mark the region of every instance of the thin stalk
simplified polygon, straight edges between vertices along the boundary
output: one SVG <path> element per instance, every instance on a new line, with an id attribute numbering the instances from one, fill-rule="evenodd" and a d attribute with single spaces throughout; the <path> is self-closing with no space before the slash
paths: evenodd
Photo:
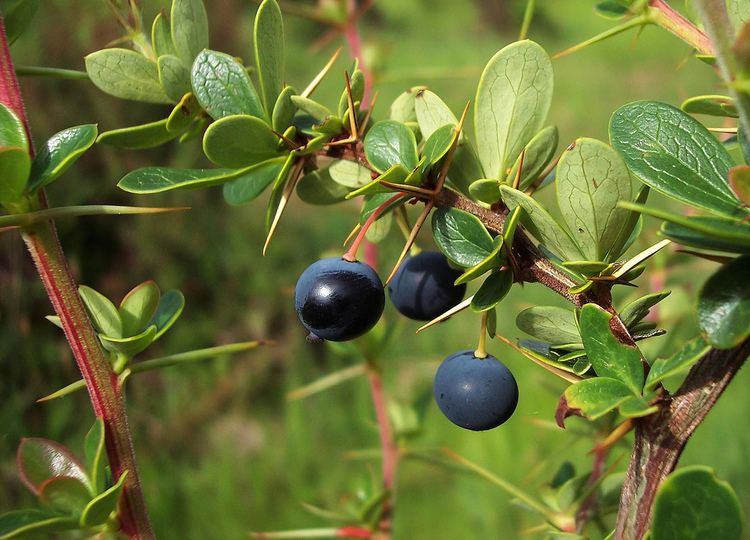
<path id="1" fill-rule="evenodd" d="M 521 27 L 519 34 L 519 40 L 523 40 L 527 38 L 528 33 L 533 16 L 535 7 L 535 0 L 527 0 L 526 6 Z"/>
<path id="2" fill-rule="evenodd" d="M 390 198 L 378 207 L 368 218 L 365 223 L 360 229 L 354 241 L 351 246 L 343 256 L 344 259 L 353 262 L 357 260 L 357 254 L 359 247 L 365 239 L 366 234 L 370 227 L 387 208 L 392 204 L 402 198 L 406 197 L 407 195 L 403 193 L 398 193 Z"/>
<path id="3" fill-rule="evenodd" d="M 86 72 L 82 71 L 67 69 L 38 66 L 16 66 L 15 71 L 17 76 L 44 77 L 71 80 L 89 80 L 89 76 Z"/>

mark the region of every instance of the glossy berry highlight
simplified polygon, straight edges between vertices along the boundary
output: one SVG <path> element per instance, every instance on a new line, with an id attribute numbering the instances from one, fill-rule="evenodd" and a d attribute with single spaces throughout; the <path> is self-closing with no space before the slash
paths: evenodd
<path id="1" fill-rule="evenodd" d="M 298 317 L 307 330 L 316 337 L 331 341 L 347 341 L 363 335 L 377 323 L 383 313 L 385 301 L 385 295 L 382 282 L 373 268 L 361 262 L 351 262 L 338 257 L 319 260 L 308 267 L 302 274 L 297 283 L 295 293 L 295 306 Z"/>
<path id="2" fill-rule="evenodd" d="M 454 285 L 455 280 L 461 275 L 460 271 L 453 268 L 449 265 L 446 257 L 442 253 L 431 251 L 420 253 L 412 257 L 408 257 L 401 265 L 388 286 L 389 295 L 392 303 L 400 313 L 409 318 L 421 321 L 429 321 L 439 316 L 462 301 L 466 290 L 466 284 Z"/>
<path id="3" fill-rule="evenodd" d="M 453 423 L 466 429 L 477 431 L 492 429 L 502 424 L 510 418 L 515 410 L 518 402 L 518 388 L 515 378 L 508 368 L 493 355 L 482 359 L 476 358 L 474 351 L 466 350 L 454 354 L 446 358 L 440 366 L 434 379 L 434 396 L 438 406 L 445 416 Z"/>

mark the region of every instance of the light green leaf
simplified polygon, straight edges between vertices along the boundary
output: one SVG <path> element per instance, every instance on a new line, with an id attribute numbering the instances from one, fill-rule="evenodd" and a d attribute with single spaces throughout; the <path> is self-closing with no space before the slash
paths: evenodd
<path id="1" fill-rule="evenodd" d="M 698 302 L 698 319 L 701 330 L 709 343 L 713 346 L 720 349 L 729 349 L 739 344 L 750 335 L 750 280 L 750 256 L 742 256 L 723 266 L 709 278 L 700 291 Z"/>
<path id="2" fill-rule="evenodd" d="M 121 303 L 118 310 L 123 328 L 123 336 L 129 337 L 141 332 L 145 327 L 155 313 L 160 300 L 161 293 L 158 286 L 153 280 L 149 280 L 138 285 L 126 294 Z"/>
<path id="3" fill-rule="evenodd" d="M 557 126 L 547 126 L 534 136 L 524 149 L 521 155 L 519 155 L 508 176 L 508 182 L 514 183 L 523 157 L 523 167 L 518 188 L 524 192 L 539 176 L 551 161 L 554 156 L 557 149 L 559 136 Z"/>
<path id="4" fill-rule="evenodd" d="M 128 149 L 132 150 L 152 148 L 158 146 L 175 139 L 181 133 L 171 131 L 167 129 L 168 119 L 163 119 L 155 122 L 112 130 L 101 133 L 97 140 L 98 143 L 123 149 Z"/>
<path id="5" fill-rule="evenodd" d="M 423 139 L 428 139 L 436 131 L 446 125 L 454 126 L 458 124 L 458 120 L 451 110 L 443 101 L 443 100 L 430 90 L 425 89 L 417 91 L 414 97 L 414 108 L 417 120 Z"/>
<path id="6" fill-rule="evenodd" d="M 17 453 L 17 462 L 21 481 L 34 493 L 39 495 L 44 484 L 48 479 L 56 477 L 65 477 L 75 479 L 85 485 L 89 485 L 89 480 L 82 466 L 68 448 L 54 441 L 41 438 L 24 438 L 19 445 Z"/>
<path id="7" fill-rule="evenodd" d="M 138 335 L 121 338 L 116 338 L 100 334 L 99 337 L 103 346 L 106 350 L 132 358 L 147 348 L 155 339 L 157 328 L 153 325 L 147 328 Z"/>
<path id="8" fill-rule="evenodd" d="M 80 525 L 87 528 L 97 526 L 105 523 L 111 514 L 117 510 L 118 502 L 124 486 L 125 481 L 128 475 L 127 469 L 120 476 L 117 483 L 90 501 L 83 510 L 80 517 Z"/>
<path id="9" fill-rule="evenodd" d="M 564 395 L 567 401 L 567 406 L 572 409 L 579 409 L 589 420 L 595 420 L 609 413 L 633 396 L 632 391 L 619 380 L 599 375 L 594 378 L 583 380 L 568 387 L 565 391 Z"/>
<path id="10" fill-rule="evenodd" d="M 204 134 L 203 143 L 203 151 L 211 161 L 223 167 L 237 168 L 251 166 L 279 156 L 282 152 L 279 148 L 279 138 L 264 121 L 256 117 L 248 115 L 235 115 L 222 118 L 211 124 Z"/>
<path id="11" fill-rule="evenodd" d="M 493 308 L 505 297 L 510 290 L 513 284 L 513 273 L 509 270 L 494 272 L 487 277 L 475 294 L 471 302 L 471 307 L 474 312 L 484 312 Z"/>
<path id="12" fill-rule="evenodd" d="M 87 286 L 81 285 L 78 290 L 86 308 L 97 330 L 106 335 L 119 338 L 123 336 L 123 324 L 118 311 L 112 302 L 103 295 L 95 290 Z"/>
<path id="13" fill-rule="evenodd" d="M 78 521 L 69 516 L 46 510 L 27 509 L 13 511 L 0 515 L 0 540 L 8 540 L 20 538 L 32 538 L 37 535 L 65 531 L 78 527 Z"/>
<path id="14" fill-rule="evenodd" d="M 294 95 L 290 98 L 295 107 L 307 114 L 320 124 L 324 123 L 328 119 L 333 116 L 333 112 L 328 108 L 315 100 L 305 97 L 297 95 Z"/>
<path id="15" fill-rule="evenodd" d="M 175 102 L 179 102 L 186 93 L 191 92 L 192 88 L 191 83 L 191 74 L 190 70 L 186 64 L 176 56 L 170 55 L 164 55 L 159 57 L 157 63 L 159 78 L 161 84 L 166 94 Z"/>
<path id="16" fill-rule="evenodd" d="M 704 355 L 710 350 L 710 346 L 700 337 L 690 341 L 681 349 L 671 356 L 665 359 L 657 359 L 652 364 L 645 385 L 647 389 L 651 390 L 655 388 L 657 384 L 669 377 L 687 370 Z"/>
<path id="17" fill-rule="evenodd" d="M 651 308 L 669 296 L 672 291 L 666 290 L 656 293 L 652 293 L 641 297 L 631 302 L 620 310 L 620 318 L 624 325 L 629 328 L 639 322 L 648 315 Z"/>
<path id="18" fill-rule="evenodd" d="M 415 101 L 417 93 L 428 88 L 424 86 L 415 86 L 404 92 L 397 97 L 391 105 L 390 110 L 390 119 L 396 121 L 403 123 L 418 123 L 415 107 Z"/>
<path id="19" fill-rule="evenodd" d="M 176 53 L 187 65 L 191 65 L 195 57 L 203 50 L 209 47 L 208 23 L 206 10 L 202 0 L 173 0 L 171 10 L 171 35 Z"/>
<path id="20" fill-rule="evenodd" d="M 107 461 L 105 442 L 105 430 L 102 418 L 97 418 L 84 439 L 84 448 L 87 470 L 90 478 L 91 490 L 92 496 L 99 493 L 105 488 L 105 470 Z"/>
<path id="21" fill-rule="evenodd" d="M 203 111 L 191 91 L 183 96 L 175 106 L 167 119 L 166 127 L 169 132 L 174 132 L 178 134 L 182 134 L 189 129 L 191 125 L 199 125 L 202 120 L 207 120 L 204 118 L 196 120 L 196 116 Z M 181 138 L 180 142 L 183 142 Z"/>
<path id="22" fill-rule="evenodd" d="M 517 207 L 523 208 L 524 212 L 521 221 L 533 236 L 562 259 L 577 260 L 584 258 L 582 253 L 568 234 L 542 206 L 532 198 L 524 193 L 507 186 L 501 186 L 502 199 L 511 210 Z"/>
<path id="23" fill-rule="evenodd" d="M 741 539 L 743 518 L 741 506 L 733 489 L 728 483 L 717 478 L 714 471 L 708 467 L 695 465 L 682 468 L 670 474 L 659 488 L 654 502 L 651 535 L 651 540 L 704 540 L 710 538 L 725 540 L 737 540 Z"/>
<path id="24" fill-rule="evenodd" d="M 603 260 L 628 220 L 630 214 L 625 210 L 617 207 L 618 201 L 632 199 L 632 191 L 630 175 L 622 160 L 614 150 L 604 143 L 594 139 L 580 138 L 564 152 L 557 167 L 556 180 L 557 200 L 566 224 L 584 257 L 589 260 Z"/>
<path id="25" fill-rule="evenodd" d="M 27 150 L 19 147 L 0 147 L 0 204 L 8 207 L 12 207 L 23 200 L 29 175 L 31 168 L 31 160 Z"/>
<path id="26" fill-rule="evenodd" d="M 409 170 L 415 169 L 418 163 L 416 139 L 412 131 L 402 123 L 390 120 L 376 122 L 370 129 L 365 137 L 364 146 L 365 153 L 370 164 L 379 172 L 383 173 L 395 165 L 399 164 Z"/>
<path id="27" fill-rule="evenodd" d="M 704 114 L 712 116 L 727 117 L 738 117 L 737 112 L 731 97 L 719 95 L 702 95 L 689 98 L 682 103 L 680 108 L 686 113 L 695 114 Z"/>
<path id="28" fill-rule="evenodd" d="M 626 252 L 639 235 L 642 227 L 642 220 L 639 213 L 631 210 L 628 214 L 627 220 L 613 241 L 605 259 L 608 263 L 616 260 Z M 634 202 L 641 205 L 645 204 L 651 189 L 647 185 L 643 185 L 637 195 Z"/>
<path id="29" fill-rule="evenodd" d="M 48 479 L 41 484 L 39 497 L 41 502 L 46 506 L 67 514 L 77 515 L 81 513 L 91 498 L 87 484 L 76 478 L 65 476 L 56 476 Z"/>
<path id="30" fill-rule="evenodd" d="M 359 69 L 355 67 L 351 75 L 350 82 L 350 86 L 352 97 L 352 101 L 355 105 L 355 110 L 358 109 L 357 102 L 361 102 L 364 96 L 365 84 L 365 80 L 363 72 Z M 339 99 L 338 112 L 338 116 L 343 119 L 346 116 L 349 109 L 348 97 L 348 93 L 345 88 Z M 357 65 L 357 61 L 355 59 L 355 66 Z"/>
<path id="31" fill-rule="evenodd" d="M 507 172 L 522 150 L 542 127 L 550 107 L 553 88 L 553 73 L 550 58 L 543 48 L 533 41 L 525 40 L 510 44 L 498 52 L 488 63 L 481 77 L 477 91 L 474 114 L 475 137 L 479 157 L 486 175 L 493 178 L 505 179 Z"/>
<path id="32" fill-rule="evenodd" d="M 540 340 L 555 345 L 581 343 L 581 337 L 578 329 L 573 311 L 564 308 L 552 306 L 535 306 L 521 311 L 516 317 L 516 324 L 519 329 Z"/>
<path id="33" fill-rule="evenodd" d="M 609 129 L 612 146 L 620 153 L 629 169 L 653 189 L 684 203 L 730 217 L 737 217 L 745 214 L 728 185 L 728 171 L 735 164 L 722 144 L 701 124 L 684 112 L 670 105 L 658 102 L 638 101 L 621 107 L 612 116 Z"/>
<path id="34" fill-rule="evenodd" d="M 172 103 L 160 84 L 157 63 L 132 50 L 119 48 L 111 48 L 94 52 L 85 57 L 86 70 L 92 82 L 103 92 L 122 99 L 153 103 Z"/>
<path id="35" fill-rule="evenodd" d="M 29 148 L 27 134 L 23 123 L 17 115 L 10 108 L 3 104 L 0 104 L 0 147 L 16 147 L 25 150 L 28 154 Z"/>
<path id="36" fill-rule="evenodd" d="M 499 201 L 501 197 L 500 186 L 500 181 L 496 179 L 480 179 L 473 182 L 469 185 L 469 193 L 473 199 L 488 204 L 493 204 Z"/>
<path id="37" fill-rule="evenodd" d="M 281 11 L 275 0 L 264 0 L 257 10 L 254 27 L 254 40 L 256 64 L 262 99 L 267 113 L 270 118 L 278 96 L 282 89 L 284 72 L 284 31 Z"/>
<path id="38" fill-rule="evenodd" d="M 492 238 L 478 218 L 473 215 L 457 209 L 444 207 L 439 209 L 433 214 L 432 223 L 432 228 L 434 239 L 438 247 L 451 261 L 460 266 L 466 268 L 472 267 L 480 263 L 492 253 L 494 247 Z"/>
<path id="39" fill-rule="evenodd" d="M 631 396 L 619 405 L 619 413 L 626 418 L 638 418 L 650 415 L 659 410 L 657 405 L 652 405 L 644 398 L 640 396 Z"/>
<path id="40" fill-rule="evenodd" d="M 148 167 L 132 171 L 120 180 L 118 187 L 130 193 L 156 193 L 178 189 L 189 189 L 219 185 L 252 172 L 252 170 L 265 164 L 255 166 L 242 169 L 174 169 L 162 167 Z M 284 160 L 272 160 L 279 163 Z"/>
<path id="41" fill-rule="evenodd" d="M 156 16 L 152 24 L 151 39 L 152 47 L 157 58 L 164 55 L 172 55 L 177 56 L 177 52 L 172 41 L 170 23 L 167 15 L 164 11 L 160 11 Z"/>
<path id="42" fill-rule="evenodd" d="M 613 334 L 610 325 L 612 315 L 595 304 L 585 304 L 581 310 L 579 322 L 580 331 L 586 353 L 599 377 L 609 377 L 618 380 L 631 390 L 631 394 L 640 395 L 644 380 L 644 373 L 641 353 L 636 346 L 623 343 Z"/>
<path id="43" fill-rule="evenodd" d="M 272 116 L 272 125 L 273 129 L 282 134 L 287 128 L 293 124 L 293 120 L 297 109 L 290 97 L 296 95 L 296 90 L 290 86 L 286 86 L 280 93 L 274 106 Z"/>
<path id="44" fill-rule="evenodd" d="M 258 196 L 274 181 L 282 167 L 284 162 L 284 158 L 277 158 L 263 162 L 244 170 L 245 172 L 224 185 L 223 192 L 224 198 L 227 203 L 233 205 L 237 205 L 244 204 L 254 199 Z"/>
<path id="45" fill-rule="evenodd" d="M 200 104 L 213 119 L 218 120 L 224 117 L 235 115 L 248 115 L 260 118 L 267 118 L 253 84 L 245 68 L 234 58 L 226 54 L 210 50 L 204 50 L 196 57 L 192 67 L 191 77 L 193 92 Z"/>
<path id="46" fill-rule="evenodd" d="M 372 180 L 371 172 L 367 168 L 352 160 L 343 159 L 334 161 L 328 168 L 330 176 L 334 181 L 342 186 L 352 189 L 356 189 L 369 184 Z"/>
<path id="47" fill-rule="evenodd" d="M 38 150 L 37 155 L 33 162 L 29 179 L 29 189 L 33 191 L 49 184 L 60 176 L 84 153 L 95 143 L 97 136 L 97 126 L 93 124 L 87 124 L 66 129 L 54 135 Z"/>

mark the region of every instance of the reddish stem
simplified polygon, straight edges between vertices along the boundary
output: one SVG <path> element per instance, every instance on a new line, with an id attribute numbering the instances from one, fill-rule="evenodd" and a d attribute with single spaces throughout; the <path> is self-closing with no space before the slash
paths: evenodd
<path id="1" fill-rule="evenodd" d="M 23 228 L 22 235 L 55 311 L 60 318 L 67 339 L 86 384 L 95 414 L 104 420 L 106 444 L 111 471 L 115 480 L 128 471 L 119 511 L 120 523 L 123 532 L 132 538 L 149 539 L 154 537 L 146 509 L 140 484 L 124 401 L 116 377 L 95 333 L 81 300 L 58 239 L 54 223 L 50 221 Z M 0 17 L 0 102 L 12 109 L 23 123 L 30 140 L 30 152 L 33 156 L 30 131 L 22 96 L 15 73 L 5 30 L 4 20 Z M 46 207 L 45 195 L 40 192 L 40 203 Z"/>
<path id="2" fill-rule="evenodd" d="M 361 228 L 351 246 L 343 256 L 343 259 L 353 262 L 357 260 L 357 254 L 359 247 L 364 240 L 367 232 L 371 226 L 388 207 L 400 199 L 409 196 L 404 193 L 397 193 L 379 206 L 368 218 L 365 223 Z"/>
<path id="3" fill-rule="evenodd" d="M 362 44 L 361 35 L 358 28 L 358 18 L 364 10 L 357 10 L 356 5 L 356 0 L 347 0 L 347 21 L 343 29 L 343 32 L 352 56 L 358 60 L 359 69 L 362 71 L 365 81 L 362 102 L 362 108 L 366 108 L 366 104 L 369 104 L 372 88 L 372 81 L 371 74 L 368 70 L 362 54 Z"/>
<path id="4" fill-rule="evenodd" d="M 715 51 L 714 46 L 708 36 L 664 0 L 650 0 L 649 5 L 652 9 L 651 14 L 654 23 L 669 31 L 696 49 L 698 53 L 706 55 L 714 55 Z"/>

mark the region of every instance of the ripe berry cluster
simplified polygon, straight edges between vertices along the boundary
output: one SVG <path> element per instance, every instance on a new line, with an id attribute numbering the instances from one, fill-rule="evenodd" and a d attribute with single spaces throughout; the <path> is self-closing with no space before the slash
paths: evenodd
<path id="1" fill-rule="evenodd" d="M 296 285 L 295 304 L 298 317 L 312 338 L 334 341 L 347 341 L 363 335 L 376 325 L 384 310 L 385 302 L 384 286 L 375 270 L 365 263 L 334 257 L 319 260 L 308 267 L 301 275 Z M 495 357 L 478 358 L 473 351 L 461 351 L 447 357 L 437 371 L 434 383 L 434 397 L 440 409 L 446 417 L 458 426 L 475 431 L 491 429 L 505 422 L 514 412 L 518 399 L 518 388 L 512 373 Z M 460 272 L 451 267 L 443 254 L 436 252 L 422 252 L 405 260 L 388 286 L 389 297 L 399 312 L 409 318 L 422 321 L 432 320 L 460 302 L 464 297 L 466 285 L 453 285 Z"/>

